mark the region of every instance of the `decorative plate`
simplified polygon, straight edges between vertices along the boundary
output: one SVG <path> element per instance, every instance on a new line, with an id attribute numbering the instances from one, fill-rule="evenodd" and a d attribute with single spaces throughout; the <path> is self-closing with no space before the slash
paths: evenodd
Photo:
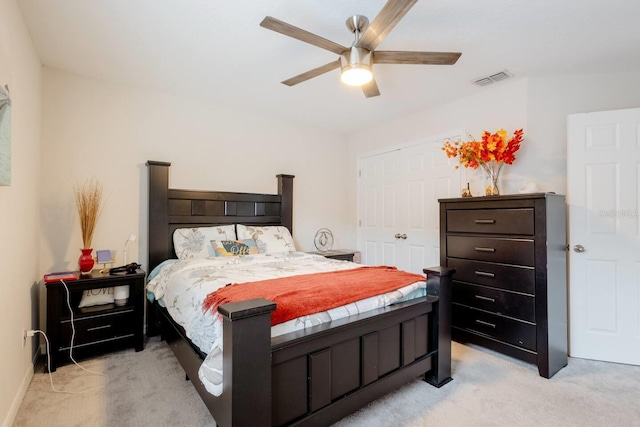
<path id="1" fill-rule="evenodd" d="M 326 228 L 321 228 L 323 229 L 318 230 L 314 238 L 314 244 L 316 248 L 320 251 L 325 252 L 331 250 L 334 242 L 333 234 L 330 230 Z"/>

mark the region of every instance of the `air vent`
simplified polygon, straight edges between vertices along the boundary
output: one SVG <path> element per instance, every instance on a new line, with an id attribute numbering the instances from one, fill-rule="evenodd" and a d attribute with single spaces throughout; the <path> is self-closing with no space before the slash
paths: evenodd
<path id="1" fill-rule="evenodd" d="M 513 76 L 509 71 L 506 70 L 493 74 L 489 76 L 478 78 L 472 82 L 480 86 L 486 86 L 493 83 L 503 80 L 507 79 Z"/>

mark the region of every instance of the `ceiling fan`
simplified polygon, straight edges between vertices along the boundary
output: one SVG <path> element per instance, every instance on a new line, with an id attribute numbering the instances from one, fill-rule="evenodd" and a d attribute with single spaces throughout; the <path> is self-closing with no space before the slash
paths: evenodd
<path id="1" fill-rule="evenodd" d="M 411 64 L 450 65 L 455 64 L 461 54 L 457 52 L 423 52 L 401 51 L 375 51 L 376 48 L 388 34 L 418 0 L 389 0 L 370 25 L 368 19 L 361 15 L 355 15 L 347 19 L 346 24 L 348 29 L 356 35 L 352 47 L 346 47 L 294 26 L 269 16 L 265 17 L 260 26 L 330 51 L 341 56 L 336 60 L 283 81 L 285 85 L 292 86 L 318 76 L 335 69 L 340 68 L 342 81 L 350 85 L 361 86 L 364 94 L 367 98 L 381 95 L 372 72 L 372 64 Z"/>

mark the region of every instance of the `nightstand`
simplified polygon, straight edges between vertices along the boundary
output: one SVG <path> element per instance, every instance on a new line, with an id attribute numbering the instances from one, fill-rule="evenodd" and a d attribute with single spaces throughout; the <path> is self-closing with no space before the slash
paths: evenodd
<path id="1" fill-rule="evenodd" d="M 99 273 L 96 269 L 89 275 L 83 275 L 77 280 L 65 281 L 69 291 L 70 303 L 73 313 L 75 332 L 73 347 L 73 358 L 80 358 L 133 346 L 137 352 L 144 349 L 143 325 L 144 307 L 144 293 L 146 273 L 139 268 L 135 274 L 112 275 Z M 47 295 L 47 331 L 50 347 L 50 359 L 48 369 L 53 373 L 59 364 L 69 361 L 69 352 L 72 333 L 71 318 L 67 304 L 67 297 L 64 285 L 60 281 L 46 283 Z M 119 306 L 114 303 L 78 308 L 84 290 L 115 287 L 129 285 L 129 297 L 124 305 Z"/>
<path id="2" fill-rule="evenodd" d="M 311 252 L 309 253 L 321 255 L 327 258 L 342 260 L 354 262 L 354 255 L 358 252 L 353 250 L 335 249 L 337 250 L 321 251 Z"/>

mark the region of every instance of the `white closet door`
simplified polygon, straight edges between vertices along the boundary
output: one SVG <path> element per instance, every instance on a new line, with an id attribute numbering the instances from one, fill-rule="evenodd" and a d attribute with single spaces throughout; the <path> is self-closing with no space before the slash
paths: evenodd
<path id="1" fill-rule="evenodd" d="M 370 265 L 393 265 L 404 270 L 422 274 L 423 268 L 439 265 L 439 211 L 438 198 L 453 197 L 460 194 L 460 174 L 455 168 L 455 163 L 440 150 L 445 138 L 437 138 L 427 142 L 406 146 L 390 151 L 360 158 L 358 184 L 359 216 L 359 249 L 362 253 L 362 263 Z M 446 139 L 457 138 L 456 133 Z"/>

